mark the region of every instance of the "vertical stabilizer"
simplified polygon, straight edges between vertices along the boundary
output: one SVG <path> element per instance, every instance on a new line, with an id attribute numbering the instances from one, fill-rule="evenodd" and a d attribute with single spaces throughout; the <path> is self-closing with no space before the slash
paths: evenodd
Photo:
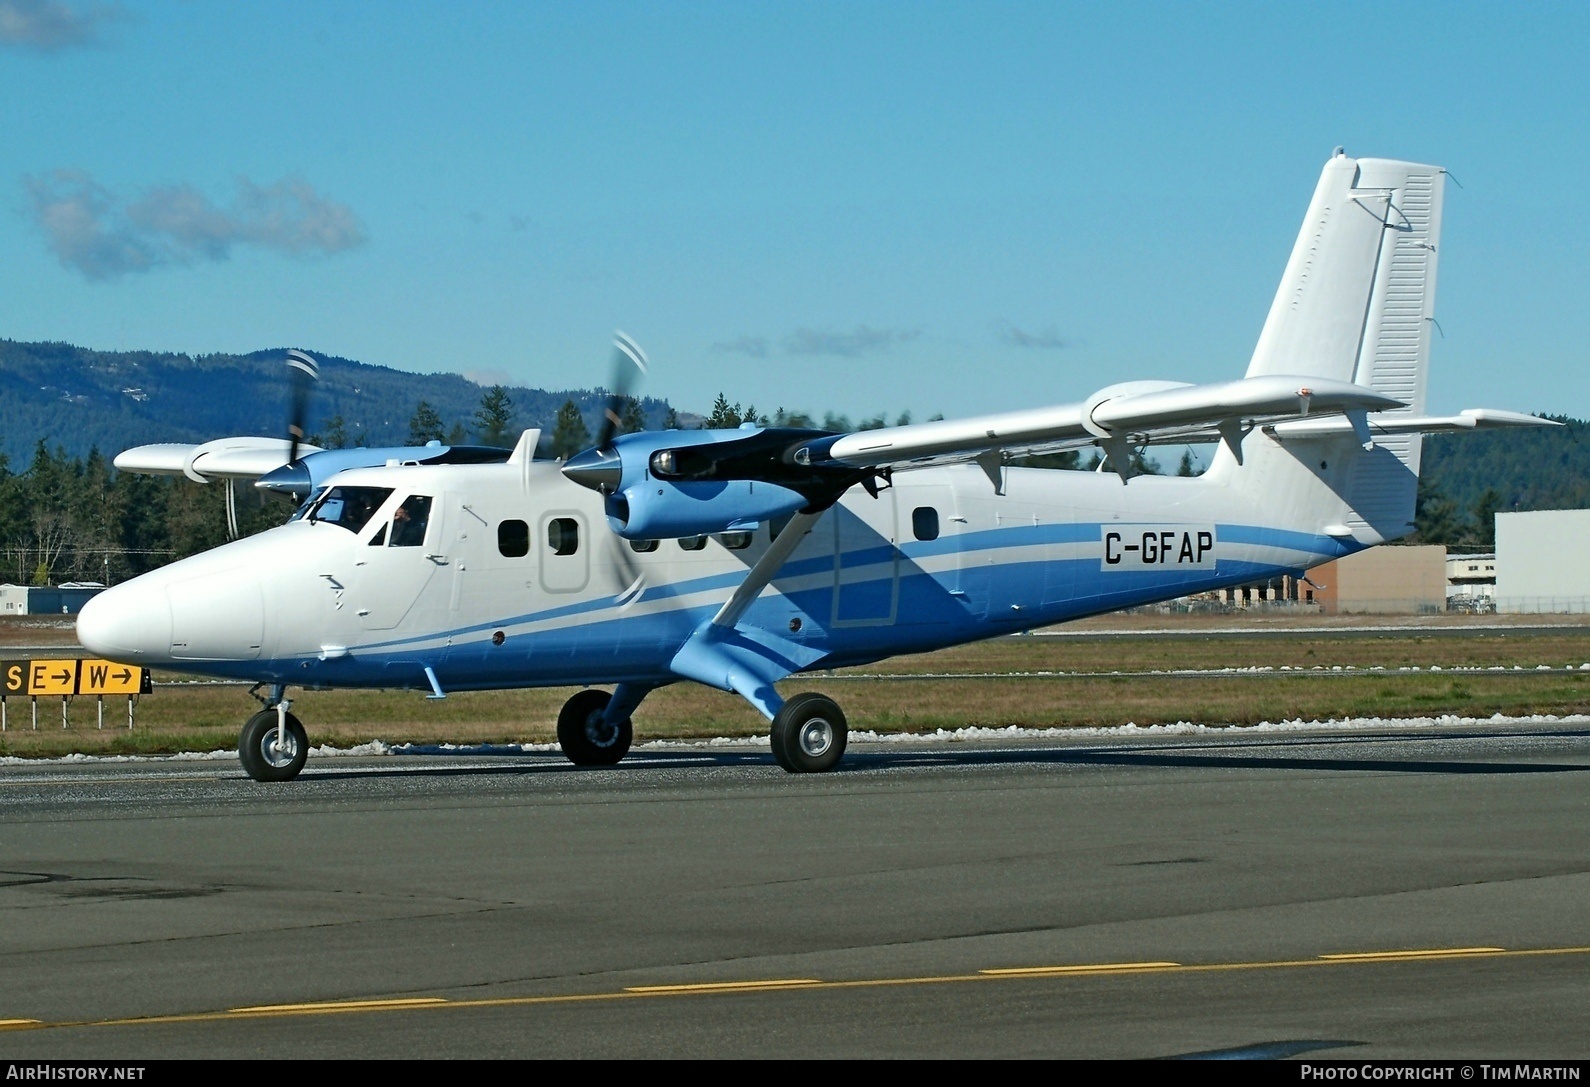
<path id="1" fill-rule="evenodd" d="M 1352 159 L 1339 151 L 1325 166 L 1248 369 L 1248 377 L 1279 374 L 1350 381 L 1400 401 L 1405 406 L 1390 413 L 1424 413 L 1445 171 L 1438 167 L 1384 159 Z M 1421 440 L 1414 434 L 1376 437 L 1370 449 L 1337 442 L 1331 456 L 1297 442 L 1286 443 L 1294 469 L 1282 469 L 1274 457 L 1259 455 L 1271 464 L 1261 473 L 1243 473 L 1232 462 L 1224 469 L 1250 486 L 1285 487 L 1283 480 L 1310 464 L 1333 465 L 1309 475 L 1329 477 L 1330 500 L 1318 502 L 1321 518 L 1327 505 L 1339 503 L 1341 521 L 1363 543 L 1404 536 L 1412 529 Z"/>

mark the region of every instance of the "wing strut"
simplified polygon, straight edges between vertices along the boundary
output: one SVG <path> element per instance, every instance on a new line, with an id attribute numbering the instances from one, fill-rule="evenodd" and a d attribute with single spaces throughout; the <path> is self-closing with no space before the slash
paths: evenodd
<path id="1" fill-rule="evenodd" d="M 671 673 L 723 690 L 737 692 L 771 721 L 784 704 L 773 684 L 793 672 L 809 666 L 823 655 L 822 651 L 766 631 L 736 629 L 736 624 L 823 514 L 819 511 L 795 513 L 715 617 L 697 628 L 669 662 Z"/>
<path id="2" fill-rule="evenodd" d="M 824 511 L 795 513 L 766 551 L 751 568 L 744 580 L 711 621 L 714 626 L 732 628 L 775 576 L 798 544 L 811 530 Z"/>

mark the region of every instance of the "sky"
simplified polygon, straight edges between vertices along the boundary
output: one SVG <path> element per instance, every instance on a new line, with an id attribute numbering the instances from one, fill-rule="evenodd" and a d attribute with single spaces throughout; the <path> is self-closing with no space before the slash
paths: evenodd
<path id="1" fill-rule="evenodd" d="M 0 338 L 196 353 L 297 346 L 390 367 L 557 389 L 608 383 L 611 330 L 622 327 L 653 361 L 643 392 L 704 413 L 718 392 L 757 409 L 948 417 L 1079 400 L 1104 384 L 1135 379 L 1226 381 L 1243 373 L 1322 165 L 1339 144 L 1352 155 L 1415 159 L 1449 169 L 1429 408 L 1495 407 L 1590 417 L 1590 231 L 1585 210 L 1590 161 L 1590 4 L 821 3 L 264 3 L 0 0 Z"/>

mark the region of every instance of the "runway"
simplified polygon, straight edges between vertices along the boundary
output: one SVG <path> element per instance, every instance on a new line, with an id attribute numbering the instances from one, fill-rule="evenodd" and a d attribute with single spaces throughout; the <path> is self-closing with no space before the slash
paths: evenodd
<path id="1" fill-rule="evenodd" d="M 789 777 L 760 749 L 646 749 L 611 771 L 574 770 L 558 756 L 315 758 L 299 782 L 273 788 L 248 781 L 232 762 L 57 763 L 0 769 L 0 1057 L 141 1059 L 178 1056 L 521 1057 L 1168 1057 L 1230 1051 L 1252 1056 L 1584 1058 L 1590 1036 L 1590 728 L 1536 723 L 1412 734 L 1358 732 L 858 746 L 835 775 Z"/>

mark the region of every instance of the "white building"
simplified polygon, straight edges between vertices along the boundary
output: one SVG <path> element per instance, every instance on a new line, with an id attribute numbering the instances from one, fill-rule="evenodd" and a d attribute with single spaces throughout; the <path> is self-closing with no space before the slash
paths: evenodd
<path id="1" fill-rule="evenodd" d="M 1501 612 L 1590 612 L 1590 509 L 1502 513 L 1496 514 L 1496 608 Z"/>
<path id="2" fill-rule="evenodd" d="M 1447 599 L 1448 610 L 1463 611 L 1494 611 L 1497 563 L 1495 553 L 1450 554 L 1446 557 Z"/>

